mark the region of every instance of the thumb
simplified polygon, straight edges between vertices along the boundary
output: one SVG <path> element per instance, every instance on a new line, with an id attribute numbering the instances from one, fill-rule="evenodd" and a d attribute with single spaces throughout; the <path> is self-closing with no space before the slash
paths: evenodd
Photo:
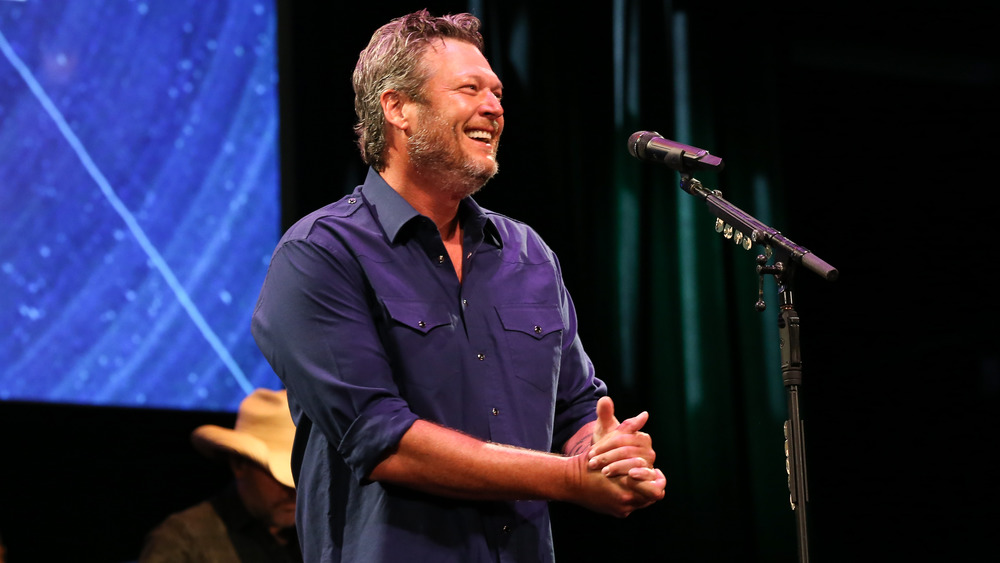
<path id="1" fill-rule="evenodd" d="M 600 398 L 597 404 L 597 419 L 594 431 L 594 442 L 597 442 L 606 435 L 614 430 L 620 425 L 614 414 L 614 404 L 612 399 L 607 396 Z"/>

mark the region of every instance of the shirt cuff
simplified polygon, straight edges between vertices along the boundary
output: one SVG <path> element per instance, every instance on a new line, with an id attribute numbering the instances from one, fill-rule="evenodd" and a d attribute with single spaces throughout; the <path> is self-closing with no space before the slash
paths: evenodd
<path id="1" fill-rule="evenodd" d="M 400 397 L 383 399 L 360 414 L 347 430 L 337 449 L 358 481 L 365 481 L 374 469 L 386 456 L 387 452 L 396 448 L 402 437 L 418 418 Z"/>

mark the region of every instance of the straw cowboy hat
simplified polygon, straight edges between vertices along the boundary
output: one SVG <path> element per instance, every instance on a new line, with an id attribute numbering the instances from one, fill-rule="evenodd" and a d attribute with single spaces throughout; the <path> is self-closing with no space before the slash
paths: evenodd
<path id="1" fill-rule="evenodd" d="M 220 459 L 229 454 L 241 455 L 257 463 L 270 472 L 277 481 L 289 487 L 294 487 L 291 465 L 291 452 L 295 429 L 290 413 L 285 390 L 256 389 L 240 403 L 234 429 L 213 425 L 202 425 L 192 432 L 191 439 L 193 446 L 204 455 L 213 459 Z"/>

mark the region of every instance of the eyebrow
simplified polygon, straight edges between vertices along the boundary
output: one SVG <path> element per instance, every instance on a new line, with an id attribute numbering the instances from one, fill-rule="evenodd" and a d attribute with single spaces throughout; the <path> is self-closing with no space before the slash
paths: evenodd
<path id="1" fill-rule="evenodd" d="M 485 74 L 484 72 L 476 70 L 478 71 L 471 71 L 461 72 L 454 75 L 456 82 L 464 82 L 469 80 L 473 80 L 480 83 L 492 83 L 495 79 L 497 88 L 502 91 L 503 89 L 503 82 L 494 74 Z"/>

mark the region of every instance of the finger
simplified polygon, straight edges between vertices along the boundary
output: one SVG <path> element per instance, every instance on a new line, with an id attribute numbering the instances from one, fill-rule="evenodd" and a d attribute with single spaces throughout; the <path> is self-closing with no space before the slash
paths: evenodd
<path id="1" fill-rule="evenodd" d="M 632 457 L 620 460 L 609 463 L 600 468 L 602 474 L 606 477 L 612 478 L 627 475 L 631 476 L 632 470 L 649 469 L 652 467 L 647 460 L 641 457 Z"/>
<path id="2" fill-rule="evenodd" d="M 628 478 L 629 488 L 635 492 L 642 500 L 636 499 L 640 502 L 646 501 L 646 506 L 652 503 L 663 499 L 665 495 L 666 478 L 659 469 L 651 469 L 650 479 L 637 480 L 632 478 Z"/>
<path id="3" fill-rule="evenodd" d="M 619 432 L 628 433 L 636 432 L 642 428 L 646 423 L 648 421 L 649 415 L 648 411 L 644 411 L 635 416 L 627 419 L 620 424 L 617 429 Z"/>
<path id="4" fill-rule="evenodd" d="M 627 474 L 630 478 L 636 481 L 654 481 L 660 477 L 661 473 L 658 473 L 655 468 L 643 464 L 641 465 L 637 465 L 628 469 Z"/>
<path id="5" fill-rule="evenodd" d="M 593 444 L 588 454 L 588 458 L 614 447 L 620 447 L 622 442 L 611 443 L 602 443 L 621 435 L 629 436 L 640 434 L 648 440 L 648 434 L 640 433 L 641 428 L 645 425 L 649 417 L 648 411 L 644 411 L 620 424 L 612 426 L 618 422 L 613 415 L 613 404 L 610 398 L 604 397 L 598 404 L 598 420 L 593 432 L 592 440 Z"/>
<path id="6" fill-rule="evenodd" d="M 596 444 L 592 446 L 588 452 L 588 458 L 592 458 L 619 449 L 627 448 L 652 450 L 652 441 L 650 435 L 640 432 L 629 434 L 612 434 Z M 608 458 L 605 463 L 613 460 Z"/>
<path id="7" fill-rule="evenodd" d="M 587 462 L 588 469 L 594 470 L 602 468 L 610 464 L 621 461 L 631 459 L 640 459 L 644 460 L 646 466 L 653 466 L 656 459 L 656 453 L 651 447 L 645 446 L 639 446 L 627 445 L 602 452 L 590 457 Z"/>
<path id="8" fill-rule="evenodd" d="M 656 478 L 647 480 L 635 480 L 628 477 L 622 477 L 614 479 L 618 486 L 628 491 L 627 499 L 621 509 L 623 511 L 629 512 L 649 506 L 661 500 L 665 497 L 665 490 L 666 480 L 661 473 L 656 473 Z"/>

